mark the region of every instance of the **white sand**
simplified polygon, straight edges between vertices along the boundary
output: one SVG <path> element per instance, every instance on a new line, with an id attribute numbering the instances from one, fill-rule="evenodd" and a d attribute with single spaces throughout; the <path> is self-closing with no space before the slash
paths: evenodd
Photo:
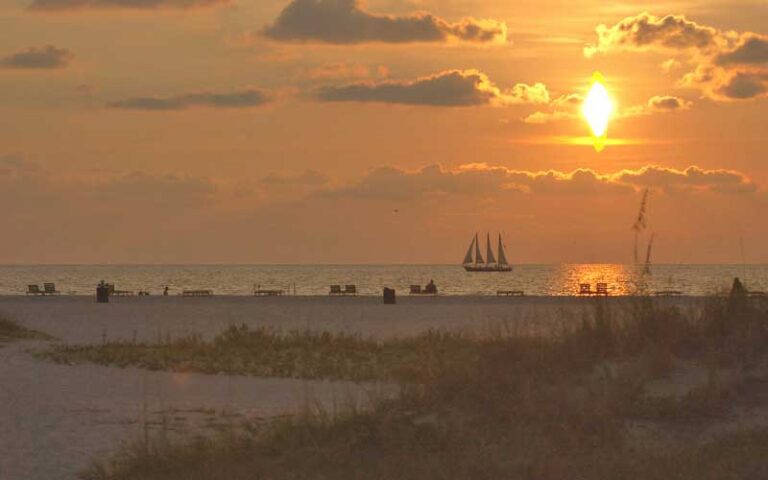
<path id="1" fill-rule="evenodd" d="M 366 395 L 361 388 L 345 382 L 316 382 L 160 372 L 111 368 L 89 365 L 65 366 L 34 359 L 27 349 L 43 347 L 43 342 L 19 342 L 0 349 L 0 480 L 45 480 L 72 479 L 97 456 L 116 451 L 121 442 L 141 439 L 144 421 L 157 422 L 165 418 L 172 430 L 198 430 L 213 422 L 221 422 L 221 416 L 202 409 L 230 412 L 235 420 L 244 417 L 266 417 L 293 411 L 312 400 L 329 408 Z M 266 325 L 286 329 L 300 328 L 355 332 L 379 337 L 415 335 L 431 328 L 489 330 L 505 325 L 513 329 L 555 324 L 565 318 L 577 319 L 590 304 L 588 299 L 558 298 L 499 298 L 477 297 L 400 298 L 397 306 L 384 306 L 378 298 L 285 297 L 281 298 L 222 297 L 204 298 L 158 297 L 113 299 L 110 304 L 96 304 L 92 297 L 0 297 L 0 314 L 69 343 L 91 343 L 109 339 L 157 340 L 158 335 L 176 337 L 196 332 L 209 338 L 231 324 Z M 676 299 L 671 301 L 695 306 L 696 299 Z M 627 301 L 623 299 L 610 299 L 617 308 Z"/>

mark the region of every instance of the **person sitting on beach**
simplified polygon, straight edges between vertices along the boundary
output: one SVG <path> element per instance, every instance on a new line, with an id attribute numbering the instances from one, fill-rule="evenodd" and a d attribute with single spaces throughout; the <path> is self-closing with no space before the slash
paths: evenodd
<path id="1" fill-rule="evenodd" d="M 437 288 L 433 280 L 431 279 L 429 283 L 425 286 L 424 292 L 428 294 L 437 294 Z"/>

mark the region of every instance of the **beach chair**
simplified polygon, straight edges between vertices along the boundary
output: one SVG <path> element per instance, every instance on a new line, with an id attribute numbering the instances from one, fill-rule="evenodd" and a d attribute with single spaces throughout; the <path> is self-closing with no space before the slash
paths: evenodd
<path id="1" fill-rule="evenodd" d="M 356 285 L 346 285 L 344 290 L 343 293 L 345 295 L 351 295 L 356 296 L 357 294 Z"/>
<path id="2" fill-rule="evenodd" d="M 331 296 L 338 295 L 342 295 L 343 293 L 340 285 L 331 285 L 330 288 L 329 295 Z"/>
<path id="3" fill-rule="evenodd" d="M 410 288 L 410 294 L 413 295 L 419 295 L 422 293 L 421 286 L 419 285 L 411 285 Z"/>
<path id="4" fill-rule="evenodd" d="M 579 295 L 590 295 L 593 293 L 591 289 L 591 284 L 587 283 L 583 283 L 579 284 Z"/>
<path id="5" fill-rule="evenodd" d="M 524 291 L 516 290 L 498 290 L 496 295 L 500 297 L 505 296 L 509 297 L 512 296 L 517 296 L 521 297 L 525 295 Z"/>
<path id="6" fill-rule="evenodd" d="M 437 287 L 434 284 L 430 285 L 426 285 L 422 293 L 426 295 L 437 295 L 438 291 L 437 292 Z"/>
<path id="7" fill-rule="evenodd" d="M 182 296 L 193 297 L 212 296 L 214 291 L 210 290 L 183 290 L 182 295 Z"/>
<path id="8" fill-rule="evenodd" d="M 54 283 L 44 283 L 44 294 L 49 295 L 53 295 L 60 294 L 60 292 L 56 290 L 55 285 Z"/>
<path id="9" fill-rule="evenodd" d="M 46 293 L 40 289 L 39 285 L 28 285 L 28 289 L 26 293 L 26 295 L 43 295 Z"/>
<path id="10" fill-rule="evenodd" d="M 608 284 L 606 283 L 597 283 L 596 286 L 596 295 L 600 295 L 607 296 L 609 295 L 608 288 Z"/>

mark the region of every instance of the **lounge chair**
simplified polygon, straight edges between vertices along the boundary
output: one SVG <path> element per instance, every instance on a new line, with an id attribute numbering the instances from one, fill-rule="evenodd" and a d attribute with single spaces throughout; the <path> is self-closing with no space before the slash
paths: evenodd
<path id="1" fill-rule="evenodd" d="M 593 293 L 591 289 L 591 284 L 587 283 L 583 283 L 579 284 L 579 295 L 590 295 Z"/>
<path id="2" fill-rule="evenodd" d="M 192 296 L 196 297 L 203 296 L 212 296 L 214 291 L 210 290 L 183 290 L 182 295 L 183 296 Z"/>
<path id="3" fill-rule="evenodd" d="M 345 295 L 351 295 L 356 296 L 357 294 L 356 285 L 346 285 L 344 290 L 343 293 Z"/>
<path id="4" fill-rule="evenodd" d="M 53 295 L 60 294 L 60 292 L 56 290 L 55 285 L 54 283 L 44 283 L 44 294 L 49 295 Z"/>
<path id="5" fill-rule="evenodd" d="M 331 285 L 330 288 L 329 295 L 331 296 L 338 295 L 342 295 L 343 293 L 340 285 Z"/>
<path id="6" fill-rule="evenodd" d="M 422 294 L 421 286 L 419 285 L 411 285 L 410 288 L 410 294 L 413 295 L 417 295 Z"/>
<path id="7" fill-rule="evenodd" d="M 498 290 L 497 292 L 497 296 L 521 296 L 519 297 L 525 296 L 524 291 L 516 290 Z"/>
<path id="8" fill-rule="evenodd" d="M 608 284 L 606 283 L 597 283 L 596 286 L 596 295 L 600 295 L 607 296 L 609 295 L 608 288 Z"/>
<path id="9" fill-rule="evenodd" d="M 26 295 L 45 295 L 45 292 L 40 289 L 39 285 L 32 285 L 30 284 L 26 293 Z"/>

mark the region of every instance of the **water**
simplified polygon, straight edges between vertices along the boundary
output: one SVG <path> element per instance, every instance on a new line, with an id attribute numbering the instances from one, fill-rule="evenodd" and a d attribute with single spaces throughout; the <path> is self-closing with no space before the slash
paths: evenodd
<path id="1" fill-rule="evenodd" d="M 54 283 L 63 294 L 94 295 L 96 283 L 102 280 L 115 284 L 117 289 L 134 291 L 145 290 L 154 295 L 161 294 L 164 286 L 170 286 L 170 294 L 178 294 L 184 289 L 210 289 L 219 295 L 250 295 L 256 286 L 266 289 L 283 289 L 299 295 L 327 295 L 330 284 L 355 284 L 361 295 L 379 295 L 385 285 L 405 294 L 411 284 L 425 285 L 432 278 L 443 295 L 495 295 L 498 290 L 523 290 L 528 295 L 571 295 L 577 293 L 579 283 L 607 282 L 612 295 L 631 294 L 642 287 L 649 291 L 678 290 L 690 295 L 712 294 L 729 288 L 734 277 L 740 277 L 750 290 L 768 291 L 768 265 L 655 265 L 650 276 L 640 275 L 636 266 L 600 264 L 576 264 L 571 265 L 519 265 L 510 273 L 467 273 L 460 266 L 446 265 L 323 265 L 287 266 L 223 265 L 122 266 L 118 265 L 90 266 L 0 266 L 0 295 L 24 294 L 28 284 Z"/>

